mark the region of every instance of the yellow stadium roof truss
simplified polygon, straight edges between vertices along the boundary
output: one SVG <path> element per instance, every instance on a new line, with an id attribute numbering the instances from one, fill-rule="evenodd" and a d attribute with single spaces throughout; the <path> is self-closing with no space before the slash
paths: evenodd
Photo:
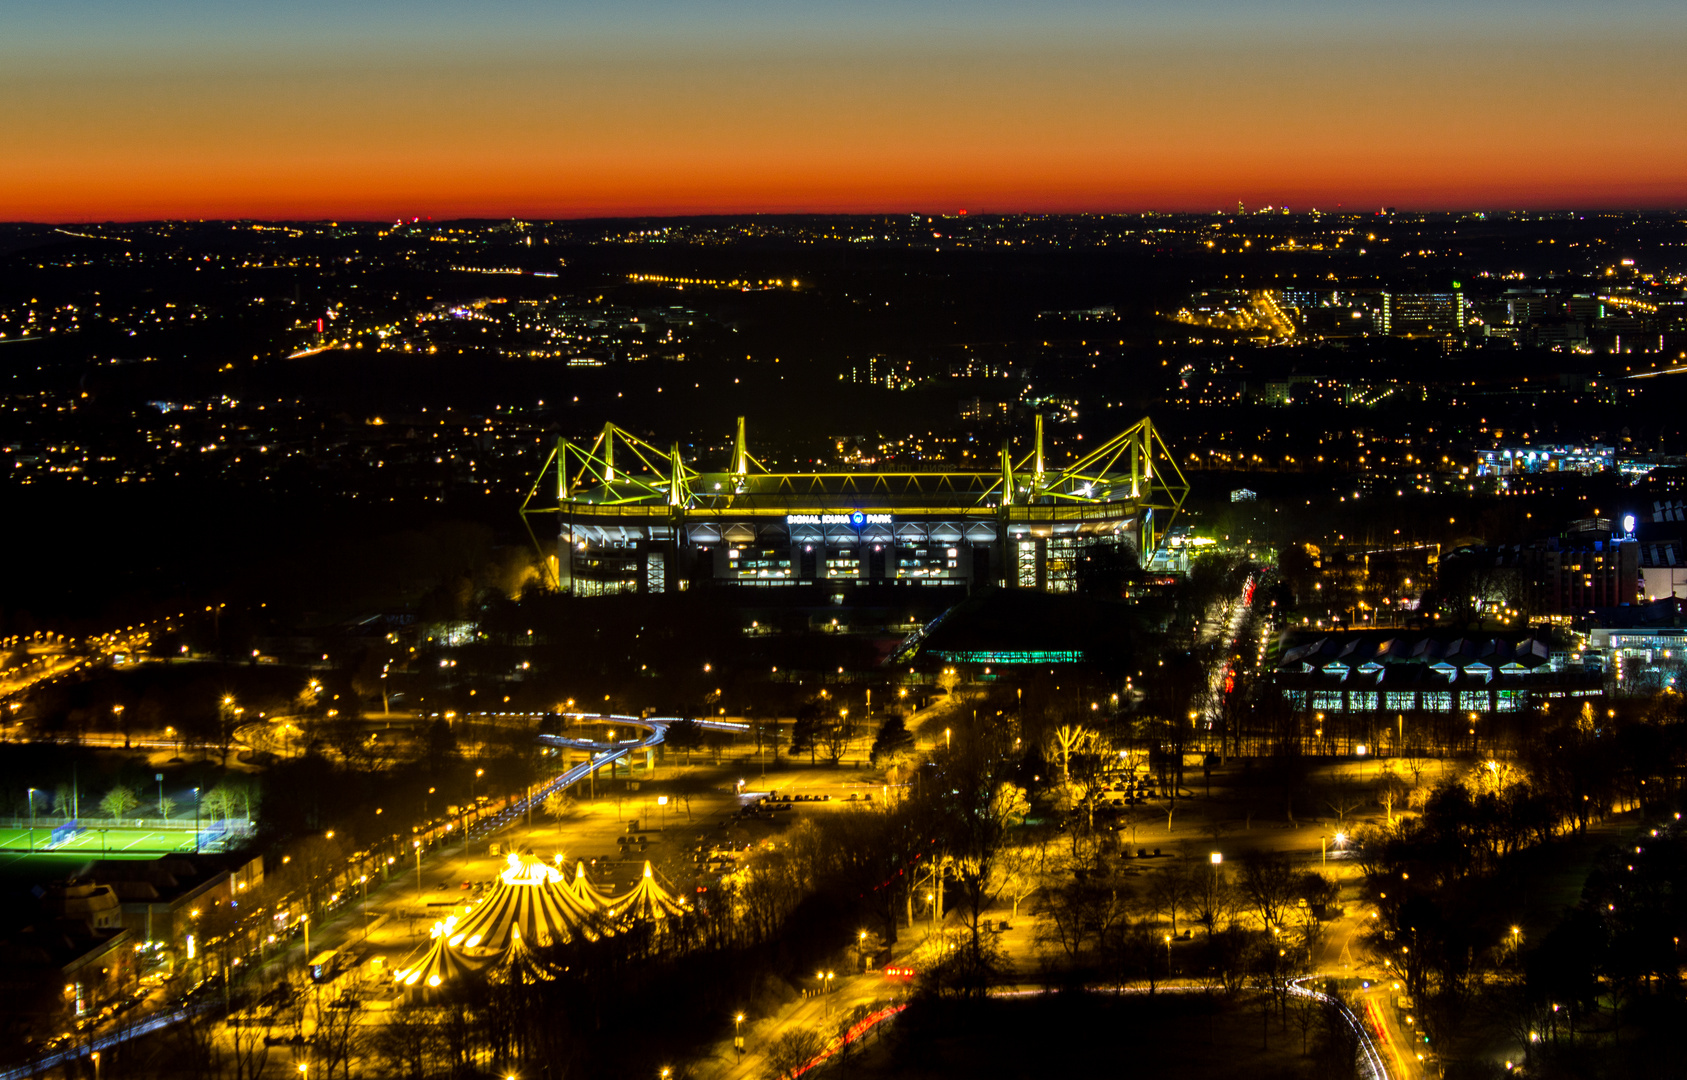
<path id="1" fill-rule="evenodd" d="M 1033 447 L 1016 460 L 1004 441 L 996 470 L 964 472 L 849 472 L 775 473 L 748 452 L 743 418 L 739 416 L 728 470 L 702 473 L 684 461 L 676 442 L 666 452 L 611 422 L 586 446 L 558 438 L 519 510 L 542 557 L 545 553 L 532 530 L 532 518 L 543 513 L 622 524 L 781 517 L 789 513 L 837 509 L 844 505 L 885 513 L 1041 523 L 1111 519 L 1146 513 L 1139 543 L 1145 554 L 1157 548 L 1186 498 L 1189 486 L 1159 432 L 1148 417 L 1062 468 L 1049 468 L 1043 450 L 1043 417 L 1038 414 Z M 1167 512 L 1162 523 L 1154 513 Z"/>

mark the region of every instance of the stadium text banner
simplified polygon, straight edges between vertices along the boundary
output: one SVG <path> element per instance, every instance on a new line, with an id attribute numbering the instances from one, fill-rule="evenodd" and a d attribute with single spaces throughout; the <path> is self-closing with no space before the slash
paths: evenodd
<path id="1" fill-rule="evenodd" d="M 871 524 L 892 524 L 892 514 L 870 514 L 858 511 L 847 513 L 807 514 L 790 514 L 786 516 L 787 525 L 846 525 L 858 528 Z"/>

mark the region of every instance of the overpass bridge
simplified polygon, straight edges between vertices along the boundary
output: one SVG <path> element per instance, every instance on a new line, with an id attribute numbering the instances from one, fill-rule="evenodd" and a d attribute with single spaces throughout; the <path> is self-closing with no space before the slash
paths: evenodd
<path id="1" fill-rule="evenodd" d="M 676 717 L 642 717 L 614 714 L 580 713 L 562 713 L 564 719 L 577 723 L 635 727 L 645 731 L 642 737 L 616 741 L 582 739 L 565 736 L 541 734 L 535 737 L 539 743 L 553 748 L 587 752 L 589 759 L 570 768 L 495 815 L 481 819 L 465 835 L 465 841 L 483 838 L 497 831 L 540 804 L 554 792 L 563 790 L 585 779 L 598 769 L 613 764 L 641 751 L 648 753 L 665 740 L 668 726 L 686 718 Z M 747 723 L 700 718 L 693 720 L 701 729 L 736 734 L 746 733 L 750 727 Z"/>

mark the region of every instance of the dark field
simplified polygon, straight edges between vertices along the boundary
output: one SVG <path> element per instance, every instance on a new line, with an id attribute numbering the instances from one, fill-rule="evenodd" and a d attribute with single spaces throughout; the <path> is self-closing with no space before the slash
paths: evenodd
<path id="1" fill-rule="evenodd" d="M 1193 993 L 1108 995 L 1073 992 L 974 1002 L 918 1002 L 897 1019 L 881 1040 L 875 1040 L 854 1061 L 830 1063 L 826 1074 L 909 1080 L 1020 1078 L 1063 1076 L 1090 1078 L 1125 1074 L 1141 1078 L 1282 1080 L 1354 1076 L 1321 1051 L 1321 1026 L 1315 1018 L 1307 1031 L 1307 1054 L 1302 1054 L 1302 1031 L 1291 1005 L 1286 1029 L 1272 1012 L 1267 1049 L 1263 1049 L 1260 999 L 1245 995 L 1234 999 Z"/>

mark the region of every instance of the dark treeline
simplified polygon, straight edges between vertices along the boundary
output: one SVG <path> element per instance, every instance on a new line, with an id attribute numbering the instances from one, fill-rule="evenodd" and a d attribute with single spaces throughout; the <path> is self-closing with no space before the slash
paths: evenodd
<path id="1" fill-rule="evenodd" d="M 1371 945 L 1400 978 L 1416 1005 L 1424 1037 L 1453 1075 L 1481 1075 L 1486 1065 L 1470 1058 L 1468 1048 L 1490 1040 L 1521 1047 L 1534 1076 L 1608 1076 L 1673 1075 L 1681 1066 L 1673 1033 L 1687 1017 L 1680 976 L 1680 938 L 1687 929 L 1687 910 L 1675 885 L 1687 871 L 1678 807 L 1687 754 L 1687 722 L 1678 695 L 1670 693 L 1633 712 L 1597 715 L 1590 705 L 1546 712 L 1537 736 L 1521 756 L 1478 762 L 1436 785 L 1401 790 L 1401 801 L 1417 811 L 1359 834 L 1368 895 L 1380 914 Z M 1580 900 L 1567 909 L 1551 904 L 1565 888 L 1580 890 Z M 1619 813 L 1639 812 L 1640 826 L 1617 825 Z"/>

